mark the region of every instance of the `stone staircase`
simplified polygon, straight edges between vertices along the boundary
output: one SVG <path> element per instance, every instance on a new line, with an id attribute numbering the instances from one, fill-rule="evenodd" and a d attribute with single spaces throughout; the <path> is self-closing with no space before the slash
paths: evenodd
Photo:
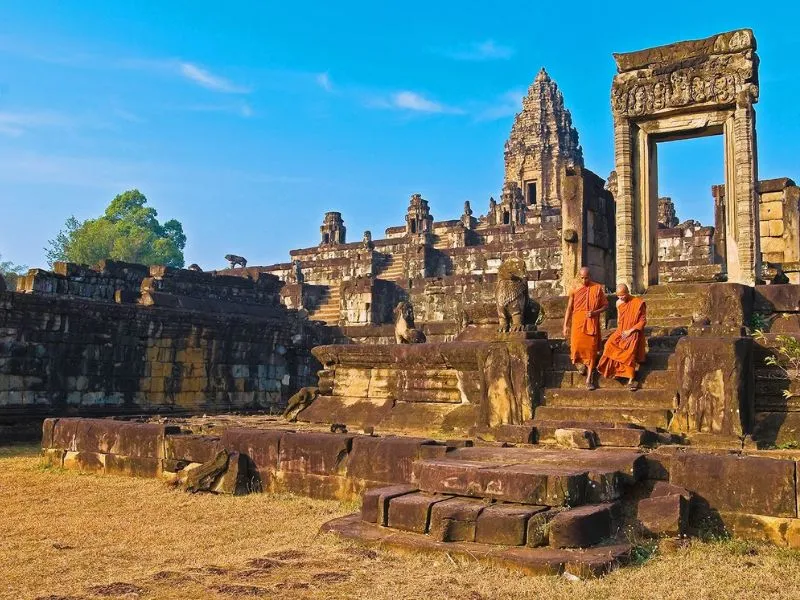
<path id="1" fill-rule="evenodd" d="M 543 443 L 556 442 L 556 430 L 569 429 L 584 433 L 586 446 L 646 446 L 671 439 L 666 433 L 676 405 L 675 383 L 677 378 L 674 352 L 678 341 L 686 333 L 701 302 L 702 286 L 688 285 L 652 286 L 644 296 L 647 302 L 648 324 L 645 330 L 648 348 L 647 360 L 639 369 L 640 390 L 630 392 L 624 382 L 602 378 L 597 380 L 598 390 L 586 391 L 584 379 L 570 362 L 568 343 L 562 339 L 552 339 L 553 366 L 545 375 L 545 388 L 541 405 L 536 408 L 534 418 L 527 425 L 535 427 L 538 440 Z M 603 332 L 603 339 L 607 339 L 614 329 L 610 328 Z"/>
<path id="2" fill-rule="evenodd" d="M 329 522 L 322 528 L 347 538 L 417 551 L 438 551 L 469 556 L 477 560 L 513 568 L 534 574 L 558 574 L 566 571 L 581 577 L 601 575 L 628 561 L 630 546 L 621 537 L 623 512 L 621 503 L 626 491 L 646 476 L 645 455 L 631 450 L 597 451 L 533 448 L 465 447 L 449 451 L 441 457 L 415 460 L 411 483 L 371 489 L 364 492 L 361 513 Z"/>
<path id="3" fill-rule="evenodd" d="M 340 289 L 339 285 L 329 285 L 320 300 L 320 303 L 314 311 L 308 314 L 312 320 L 322 321 L 330 325 L 337 325 L 340 319 Z"/>
<path id="4" fill-rule="evenodd" d="M 403 261 L 395 258 L 396 257 L 391 254 L 386 255 L 383 263 L 378 272 L 377 277 L 384 280 L 393 281 L 398 281 L 404 279 L 404 270 Z"/>

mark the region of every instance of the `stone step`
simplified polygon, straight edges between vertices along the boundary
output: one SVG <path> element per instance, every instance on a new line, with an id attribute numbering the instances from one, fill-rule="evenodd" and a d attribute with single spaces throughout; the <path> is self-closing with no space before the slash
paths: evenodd
<path id="1" fill-rule="evenodd" d="M 647 354 L 647 357 L 641 368 L 648 371 L 665 370 L 674 369 L 677 365 L 677 359 L 673 352 L 663 352 L 655 351 Z M 553 371 L 577 371 L 571 360 L 568 352 L 559 351 L 553 354 Z"/>
<path id="2" fill-rule="evenodd" d="M 414 484 L 429 494 L 447 494 L 531 505 L 558 506 L 575 506 L 584 504 L 593 496 L 587 470 L 574 467 L 506 462 L 489 463 L 444 458 L 415 461 L 414 466 Z M 611 500 L 620 497 L 622 489 L 613 469 L 601 469 L 597 475 L 603 483 L 601 489 Z"/>
<path id="3" fill-rule="evenodd" d="M 627 408 L 659 409 L 670 410 L 674 408 L 675 402 L 675 394 L 674 390 L 654 389 L 642 389 L 632 392 L 626 389 L 618 389 L 599 388 L 593 391 L 577 388 L 547 388 L 544 393 L 543 406 L 548 407 L 597 408 L 614 408 L 618 409 Z"/>
<path id="4" fill-rule="evenodd" d="M 637 376 L 642 390 L 659 390 L 674 387 L 677 377 L 677 371 L 670 369 L 665 370 L 641 368 Z M 575 369 L 567 371 L 550 371 L 545 373 L 545 388 L 579 388 L 585 390 L 585 376 L 580 375 Z M 627 380 L 611 379 L 600 377 L 598 383 L 599 389 L 620 389 L 627 388 Z"/>
<path id="5" fill-rule="evenodd" d="M 667 429 L 672 416 L 672 411 L 663 409 L 616 407 L 590 407 L 548 406 L 538 406 L 535 411 L 534 425 L 536 421 L 576 421 L 597 422 L 630 423 L 648 428 Z"/>
<path id="6" fill-rule="evenodd" d="M 571 421 L 528 421 L 534 426 L 538 443 L 543 444 L 557 444 L 555 432 L 559 429 L 583 429 L 593 432 L 595 446 L 622 447 L 632 448 L 643 447 L 651 447 L 662 441 L 672 441 L 666 439 L 662 440 L 658 433 L 649 429 L 637 427 L 630 424 L 598 423 Z"/>
<path id="7" fill-rule="evenodd" d="M 322 531 L 333 533 L 343 538 L 383 548 L 392 548 L 399 551 L 453 556 L 495 567 L 509 568 L 528 575 L 559 575 L 565 572 L 581 578 L 602 576 L 630 561 L 631 548 L 630 544 L 613 544 L 584 549 L 562 549 L 547 547 L 507 546 L 472 542 L 446 542 L 438 541 L 429 535 L 399 531 L 362 521 L 357 513 L 329 521 L 322 526 Z"/>

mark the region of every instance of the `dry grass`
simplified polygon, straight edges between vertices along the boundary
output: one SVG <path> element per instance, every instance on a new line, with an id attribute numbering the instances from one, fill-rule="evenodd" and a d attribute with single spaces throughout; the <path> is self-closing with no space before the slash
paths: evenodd
<path id="1" fill-rule="evenodd" d="M 612 599 L 731 599 L 800 598 L 800 554 L 774 548 L 740 543 L 695 543 L 677 553 L 654 558 L 642 566 L 625 568 L 599 581 L 570 582 L 560 578 L 533 578 L 469 562 L 396 554 L 389 551 L 364 549 L 318 533 L 319 525 L 335 516 L 352 512 L 353 506 L 289 496 L 256 495 L 238 498 L 187 494 L 169 488 L 158 481 L 85 475 L 39 468 L 37 451 L 34 447 L 0 448 L 0 597 L 16 599 L 89 599 L 139 598 L 143 599 L 356 598 L 397 600 L 407 598 L 480 600 L 485 598 Z"/>

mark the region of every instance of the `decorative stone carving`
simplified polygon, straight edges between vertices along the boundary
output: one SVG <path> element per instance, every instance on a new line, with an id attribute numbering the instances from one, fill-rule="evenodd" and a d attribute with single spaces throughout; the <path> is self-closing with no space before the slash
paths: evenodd
<path id="1" fill-rule="evenodd" d="M 299 414 L 314 402 L 320 393 L 318 387 L 303 387 L 288 400 L 287 406 L 281 416 L 288 421 L 292 422 L 296 421 Z"/>
<path id="2" fill-rule="evenodd" d="M 432 233 L 433 219 L 430 213 L 428 202 L 422 198 L 421 194 L 412 194 L 406 217 L 406 235 L 412 235 Z"/>
<path id="3" fill-rule="evenodd" d="M 399 302 L 394 310 L 395 326 L 395 339 L 397 344 L 410 344 L 425 343 L 426 337 L 422 331 L 415 328 L 414 321 L 413 306 L 407 302 Z"/>
<path id="4" fill-rule="evenodd" d="M 291 283 L 296 284 L 304 283 L 304 277 L 301 266 L 301 261 L 297 260 L 293 260 L 291 264 L 291 268 L 289 272 L 286 277 L 287 283 Z"/>
<path id="5" fill-rule="evenodd" d="M 346 243 L 346 228 L 340 212 L 326 212 L 324 216 L 323 223 L 320 228 L 321 236 L 321 240 L 320 245 L 333 245 Z"/>
<path id="6" fill-rule="evenodd" d="M 563 97 L 556 84 L 542 67 L 523 100 L 521 112 L 517 114 L 509 137 L 505 145 L 505 183 L 515 183 L 525 196 L 527 204 L 551 207 L 561 207 L 560 189 L 562 176 L 567 170 L 583 166 L 583 153 L 578 141 L 578 133 L 573 126 L 570 112 L 565 108 Z"/>
<path id="7" fill-rule="evenodd" d="M 751 30 L 743 29 L 700 40 L 686 42 L 625 54 L 614 54 L 619 72 L 615 77 L 612 92 L 612 109 L 615 115 L 635 117 L 697 105 L 733 105 L 739 102 L 752 103 L 758 100 L 757 71 L 753 60 L 756 44 Z"/>
<path id="8" fill-rule="evenodd" d="M 229 263 L 231 269 L 236 268 L 237 265 L 243 267 L 241 268 L 246 268 L 247 264 L 247 260 L 243 257 L 236 255 L 230 254 L 226 254 L 225 258 Z"/>
<path id="9" fill-rule="evenodd" d="M 372 239 L 372 235 L 370 230 L 365 230 L 363 235 L 362 244 L 365 249 L 373 249 L 374 245 Z"/>
<path id="10" fill-rule="evenodd" d="M 498 272 L 498 280 L 496 290 L 496 302 L 499 321 L 498 332 L 521 332 L 535 325 L 540 311 L 538 304 L 530 301 L 529 296 L 525 262 L 520 258 L 511 258 L 502 263 Z"/>

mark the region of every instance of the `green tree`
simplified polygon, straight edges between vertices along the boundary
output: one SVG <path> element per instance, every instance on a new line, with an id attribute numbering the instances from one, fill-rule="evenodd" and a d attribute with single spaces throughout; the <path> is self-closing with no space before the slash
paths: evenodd
<path id="1" fill-rule="evenodd" d="M 7 289 L 12 290 L 16 289 L 16 283 L 17 277 L 27 271 L 27 266 L 14 264 L 12 261 L 2 261 L 2 255 L 0 255 L 0 277 L 5 280 Z"/>
<path id="2" fill-rule="evenodd" d="M 137 190 L 129 190 L 115 197 L 111 202 L 101 217 L 80 222 L 73 216 L 67 219 L 64 227 L 45 249 L 50 266 L 57 261 L 65 261 L 93 265 L 105 258 L 148 265 L 156 264 L 182 268 L 184 264 L 183 251 L 186 241 L 181 223 L 173 219 L 161 224 L 157 218 L 157 211 L 147 205 L 147 198 Z"/>

